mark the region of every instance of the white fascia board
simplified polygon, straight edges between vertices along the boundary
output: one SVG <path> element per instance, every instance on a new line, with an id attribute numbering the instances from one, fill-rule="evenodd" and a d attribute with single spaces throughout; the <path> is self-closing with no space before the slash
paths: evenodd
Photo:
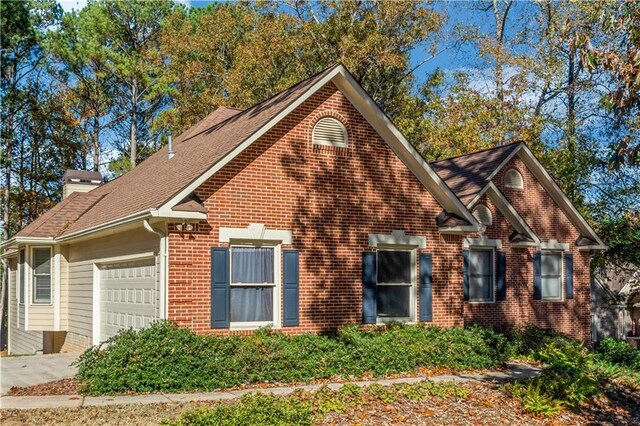
<path id="1" fill-rule="evenodd" d="M 207 214 L 202 212 L 175 211 L 170 209 L 162 208 L 160 209 L 151 209 L 150 212 L 151 217 L 157 218 L 176 219 L 183 219 L 188 220 L 192 219 L 201 220 L 207 220 Z"/>
<path id="2" fill-rule="evenodd" d="M 484 226 L 456 226 L 454 227 L 439 227 L 439 232 L 443 234 L 460 234 L 472 232 L 484 232 L 485 228 Z"/>
<path id="3" fill-rule="evenodd" d="M 161 206 L 159 210 L 171 209 L 182 200 L 198 188 L 212 176 L 241 153 L 293 111 L 311 96 L 335 77 L 343 66 L 338 66 L 291 103 L 288 107 L 283 110 L 248 138 L 196 179 Z"/>
<path id="4" fill-rule="evenodd" d="M 141 219 L 150 217 L 151 215 L 149 210 L 146 210 L 121 218 L 79 231 L 57 238 L 54 242 L 64 242 L 73 239 L 81 237 L 85 235 L 100 231 L 111 228 L 131 223 Z"/>
<path id="5" fill-rule="evenodd" d="M 565 213 L 574 226 L 579 230 L 581 234 L 598 243 L 595 247 L 606 247 L 599 237 L 586 221 L 544 168 L 526 145 L 522 144 L 522 149 L 518 150 L 520 157 L 534 175 L 543 186 L 552 198 Z"/>
<path id="6" fill-rule="evenodd" d="M 475 218 L 471 213 L 410 143 L 406 140 L 402 134 L 372 99 L 343 67 L 338 67 L 339 74 L 333 82 L 397 155 L 431 193 L 445 210 L 450 213 L 455 213 L 464 218 L 475 227 L 472 231 L 477 231 L 478 224 Z"/>
<path id="7" fill-rule="evenodd" d="M 514 228 L 520 233 L 528 236 L 534 240 L 535 245 L 539 244 L 540 242 L 539 238 L 526 222 L 498 189 L 493 182 L 491 182 L 486 186 L 487 196 L 491 199 L 501 212 L 509 221 Z M 469 208 L 473 207 L 471 204 Z"/>
<path id="8" fill-rule="evenodd" d="M 587 251 L 602 250 L 606 250 L 609 248 L 605 245 L 591 245 L 587 246 L 584 246 L 578 247 L 578 250 L 581 251 Z"/>

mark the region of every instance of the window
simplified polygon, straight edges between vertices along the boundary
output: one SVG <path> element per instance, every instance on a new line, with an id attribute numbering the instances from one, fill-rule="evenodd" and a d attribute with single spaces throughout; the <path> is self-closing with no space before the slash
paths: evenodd
<path id="1" fill-rule="evenodd" d="M 523 177 L 518 171 L 514 169 L 509 169 L 505 174 L 504 179 L 504 183 L 505 187 L 510 188 L 523 189 Z"/>
<path id="2" fill-rule="evenodd" d="M 379 250 L 377 253 L 377 313 L 379 319 L 399 319 L 412 320 L 413 314 L 412 303 L 413 297 L 414 266 L 413 252 L 407 250 L 403 251 L 397 250 Z"/>
<path id="3" fill-rule="evenodd" d="M 488 226 L 492 225 L 492 216 L 491 212 L 487 206 L 483 205 L 478 205 L 473 211 L 473 215 L 479 223 L 483 225 Z"/>
<path id="4" fill-rule="evenodd" d="M 24 263 L 25 257 L 25 250 L 21 249 L 19 252 L 19 261 L 18 265 L 19 271 L 18 285 L 19 287 L 19 303 L 24 305 L 25 297 L 25 267 Z"/>
<path id="5" fill-rule="evenodd" d="M 541 254 L 541 295 L 543 300 L 562 300 L 562 252 L 551 252 Z"/>
<path id="6" fill-rule="evenodd" d="M 490 302 L 494 300 L 494 283 L 493 250 L 483 249 L 471 249 L 469 252 L 469 301 L 476 302 Z"/>
<path id="7" fill-rule="evenodd" d="M 274 319 L 275 275 L 274 247 L 232 247 L 230 259 L 231 265 L 230 314 L 230 322 L 235 323 L 272 323 Z"/>
<path id="8" fill-rule="evenodd" d="M 51 248 L 33 248 L 33 304 L 51 304 Z"/>
<path id="9" fill-rule="evenodd" d="M 344 125 L 337 119 L 329 117 L 326 117 L 319 120 L 314 127 L 312 137 L 314 145 L 321 145 L 339 147 L 348 147 L 348 142 L 347 131 Z"/>

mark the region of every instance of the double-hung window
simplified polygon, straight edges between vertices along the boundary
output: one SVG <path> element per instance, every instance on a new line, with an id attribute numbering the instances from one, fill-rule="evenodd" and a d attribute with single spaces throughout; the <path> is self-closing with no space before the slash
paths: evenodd
<path id="1" fill-rule="evenodd" d="M 32 252 L 33 256 L 32 262 L 33 268 L 32 284 L 33 292 L 33 304 L 51 304 L 51 286 L 52 282 L 51 277 L 51 248 L 34 248 Z"/>
<path id="2" fill-rule="evenodd" d="M 274 322 L 275 288 L 275 247 L 261 247 L 233 246 L 230 250 L 231 275 L 230 302 L 230 323 L 250 324 L 256 326 L 270 324 Z"/>
<path id="3" fill-rule="evenodd" d="M 543 300 L 553 300 L 557 301 L 562 300 L 562 252 L 541 252 L 541 295 Z"/>
<path id="4" fill-rule="evenodd" d="M 377 311 L 378 319 L 382 321 L 389 320 L 400 320 L 409 321 L 413 320 L 413 310 L 414 276 L 415 264 L 413 251 L 409 250 L 378 250 L 377 255 Z"/>
<path id="5" fill-rule="evenodd" d="M 469 268 L 468 272 L 469 276 L 469 301 L 474 302 L 492 302 L 494 299 L 494 249 L 471 249 L 469 252 Z"/>

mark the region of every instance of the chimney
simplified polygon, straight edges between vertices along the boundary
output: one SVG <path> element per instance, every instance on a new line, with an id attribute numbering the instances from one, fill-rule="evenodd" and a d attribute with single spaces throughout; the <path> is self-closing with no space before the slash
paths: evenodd
<path id="1" fill-rule="evenodd" d="M 99 186 L 103 183 L 102 175 L 97 171 L 73 170 L 69 169 L 63 174 L 63 198 L 65 198 L 73 192 L 88 192 Z"/>
<path id="2" fill-rule="evenodd" d="M 168 158 L 169 160 L 173 158 L 175 154 L 174 150 L 173 149 L 173 144 L 172 137 L 170 134 L 168 137 Z"/>

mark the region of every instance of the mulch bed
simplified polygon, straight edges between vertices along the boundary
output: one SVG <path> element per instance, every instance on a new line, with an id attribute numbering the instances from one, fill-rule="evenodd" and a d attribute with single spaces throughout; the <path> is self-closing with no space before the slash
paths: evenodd
<path id="1" fill-rule="evenodd" d="M 54 381 L 27 387 L 12 387 L 8 393 L 11 396 L 36 396 L 59 395 L 73 395 L 78 394 L 78 388 L 80 385 L 80 381 L 73 379 L 63 379 Z"/>
<path id="2" fill-rule="evenodd" d="M 589 424 L 640 425 L 640 395 L 632 392 L 617 391 L 597 399 L 592 404 L 586 405 L 576 412 L 566 411 L 552 418 L 534 417 L 523 412 L 521 404 L 516 400 L 506 396 L 500 389 L 500 385 L 491 383 L 473 383 L 467 385 L 471 392 L 467 399 L 431 397 L 424 401 L 413 401 L 403 398 L 394 403 L 388 404 L 377 402 L 356 408 L 340 414 L 331 413 L 319 423 L 338 426 L 351 425 L 482 425 L 508 424 L 519 425 L 585 425 Z M 3 426 L 25 424 L 44 425 L 49 424 L 90 425 L 142 425 L 157 424 L 163 419 L 176 417 L 182 413 L 204 406 L 213 406 L 214 402 L 190 402 L 177 404 L 127 405 L 96 407 L 22 410 L 0 410 L 0 422 Z"/>

